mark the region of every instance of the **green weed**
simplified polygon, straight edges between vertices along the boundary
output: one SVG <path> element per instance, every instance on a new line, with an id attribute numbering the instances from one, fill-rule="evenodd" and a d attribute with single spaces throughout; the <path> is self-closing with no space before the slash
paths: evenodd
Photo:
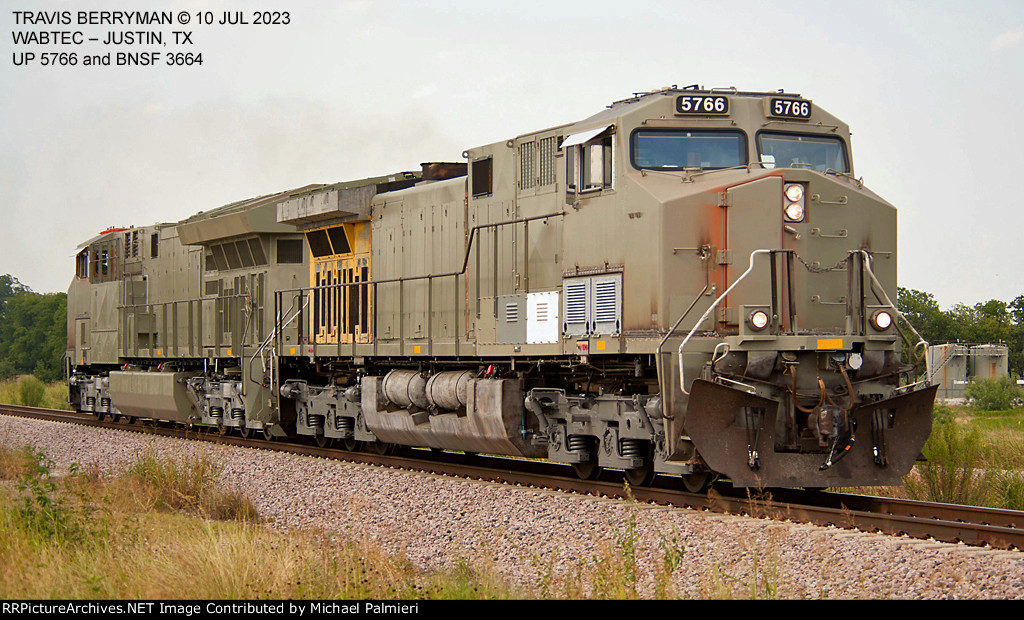
<path id="1" fill-rule="evenodd" d="M 987 495 L 987 474 L 983 467 L 983 453 L 980 433 L 976 428 L 964 426 L 955 422 L 939 422 L 933 426 L 932 433 L 925 446 L 924 452 L 927 462 L 917 466 L 919 477 L 909 476 L 905 482 L 908 493 L 915 499 L 956 504 L 980 505 Z"/>
<path id="2" fill-rule="evenodd" d="M 1011 510 L 1024 511 L 1024 472 L 1009 470 L 998 470 L 992 474 L 993 484 L 994 506 L 1005 509 Z"/>
<path id="3" fill-rule="evenodd" d="M 21 506 L 8 512 L 8 523 L 12 528 L 25 534 L 37 545 L 48 543 L 60 546 L 88 541 L 93 533 L 89 527 L 91 507 L 70 501 L 64 489 L 51 473 L 50 468 L 52 464 L 41 451 L 26 450 L 21 453 L 21 475 L 15 487 L 20 494 Z M 78 466 L 71 466 L 71 477 L 78 473 Z"/>
<path id="4" fill-rule="evenodd" d="M 663 538 L 659 541 L 659 548 L 661 552 L 661 561 L 655 577 L 655 599 L 668 599 L 672 594 L 672 580 L 675 572 L 682 564 L 686 550 L 685 543 L 681 541 L 679 533 L 674 533 L 671 539 Z"/>
<path id="5" fill-rule="evenodd" d="M 18 379 L 7 379 L 0 382 L 0 403 L 29 406 L 45 407 L 53 409 L 69 409 L 67 383 L 61 381 L 45 384 L 33 375 L 26 375 Z"/>
<path id="6" fill-rule="evenodd" d="M 972 402 L 973 407 L 982 411 L 988 411 L 1007 410 L 1024 399 L 1024 389 L 1016 385 L 1016 380 L 1010 376 L 995 378 L 979 379 L 971 382 L 965 392 L 967 396 Z"/>
<path id="7" fill-rule="evenodd" d="M 46 385 L 33 375 L 22 376 L 18 383 L 19 404 L 30 407 L 40 407 L 43 403 L 46 391 Z"/>

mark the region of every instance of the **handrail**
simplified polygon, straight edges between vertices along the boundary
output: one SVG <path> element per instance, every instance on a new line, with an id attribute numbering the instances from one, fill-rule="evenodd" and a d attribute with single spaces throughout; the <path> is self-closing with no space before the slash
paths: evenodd
<path id="1" fill-rule="evenodd" d="M 947 349 L 946 354 L 938 364 L 939 365 L 933 367 L 931 356 L 926 361 L 926 372 L 928 380 L 931 381 L 932 377 L 955 357 L 958 355 L 957 350 L 951 347 Z"/>
<path id="2" fill-rule="evenodd" d="M 890 299 L 884 289 L 875 276 L 871 267 L 872 258 L 871 253 L 862 249 L 857 251 L 862 254 L 865 258 L 864 266 L 874 285 L 882 295 L 886 303 L 904 322 L 919 340 L 913 347 L 914 352 L 923 345 L 923 350 L 926 351 L 929 343 L 920 335 L 909 321 Z M 917 357 L 918 363 L 921 358 Z"/>
<path id="3" fill-rule="evenodd" d="M 193 298 L 182 299 L 134 304 L 124 304 L 116 306 L 115 309 L 123 309 L 136 308 L 150 306 L 163 306 L 171 304 L 187 303 L 207 301 L 214 301 L 218 299 L 245 298 L 251 298 L 250 293 L 233 293 L 229 295 L 204 296 Z"/>
<path id="4" fill-rule="evenodd" d="M 666 342 L 675 332 L 678 327 L 707 292 L 711 288 L 710 277 L 710 266 L 707 261 L 710 257 L 710 246 L 705 244 L 698 249 L 698 256 L 705 265 L 705 272 L 706 280 L 705 285 L 701 292 L 697 295 L 688 307 L 661 340 L 656 350 L 655 357 L 659 389 L 664 385 L 663 376 L 664 372 L 662 359 L 662 350 Z M 668 419 L 675 417 L 665 412 L 662 415 Z"/>
<path id="5" fill-rule="evenodd" d="M 260 356 L 262 361 L 262 353 L 266 348 L 277 336 L 279 332 L 287 327 L 300 314 L 301 308 L 294 313 L 290 319 L 282 323 L 275 320 L 274 327 L 269 334 L 260 345 L 249 360 L 249 379 L 254 382 L 252 375 L 252 366 L 256 357 Z M 293 299 L 292 304 L 285 313 L 287 315 L 295 305 L 295 299 Z M 308 306 L 308 299 L 303 307 Z M 266 372 L 266 365 L 264 362 L 264 372 Z"/>
<path id="6" fill-rule="evenodd" d="M 563 217 L 567 214 L 564 210 L 531 217 L 477 225 L 471 228 L 462 266 L 460 270 L 445 273 L 377 280 L 372 278 L 362 281 L 342 283 L 334 283 L 327 285 L 292 288 L 275 291 L 276 295 L 282 296 L 287 293 L 297 293 L 302 295 L 307 291 L 311 292 L 355 286 L 365 286 L 372 285 L 375 292 L 378 285 L 394 283 L 402 284 L 406 282 L 427 280 L 431 282 L 436 278 L 452 277 L 456 279 L 456 287 L 458 277 L 466 274 L 475 239 L 479 230 L 526 223 L 533 221 L 550 219 L 556 217 Z M 372 317 L 376 320 L 378 306 L 374 305 Z M 376 329 L 373 330 L 374 342 L 378 341 Z M 400 339 L 404 341 L 404 335 Z"/>
<path id="7" fill-rule="evenodd" d="M 759 249 L 751 252 L 749 266 L 745 272 L 716 299 L 700 318 L 681 343 L 678 349 L 678 357 L 680 380 L 680 388 L 683 394 L 688 396 L 689 392 L 685 388 L 685 377 L 683 359 L 683 349 L 697 330 L 720 303 L 744 279 L 753 271 L 756 254 L 771 254 L 780 250 Z M 863 265 L 873 283 L 875 289 L 880 292 L 886 304 L 906 323 L 917 338 L 919 342 L 913 346 L 916 351 L 922 345 L 926 348 L 928 344 L 891 300 L 871 269 L 872 254 L 866 250 L 861 249 L 849 253 L 861 253 L 865 258 Z M 932 377 L 928 377 L 929 383 Z"/>
<path id="8" fill-rule="evenodd" d="M 343 283 L 335 283 L 328 285 L 301 287 L 290 289 L 280 289 L 278 293 L 298 292 L 372 284 L 381 284 L 405 282 L 463 275 L 466 273 L 473 243 L 478 229 L 494 228 L 556 217 L 565 216 L 567 212 L 561 211 L 532 217 L 474 226 L 470 232 L 470 236 L 461 270 L 445 273 L 377 280 L 371 279 L 363 281 Z"/>
<path id="9" fill-rule="evenodd" d="M 167 333 L 167 308 L 171 308 L 171 312 L 176 318 L 178 305 L 186 304 L 191 308 L 191 304 L 199 304 L 200 326 L 202 322 L 202 303 L 207 302 L 217 302 L 221 300 L 247 300 L 248 304 L 242 304 L 238 309 L 238 315 L 245 320 L 241 334 L 239 361 L 240 368 L 244 360 L 243 350 L 253 315 L 252 311 L 253 297 L 250 292 L 208 296 L 162 301 L 148 301 L 144 303 L 120 304 L 114 307 L 120 316 L 119 321 L 124 321 L 123 326 L 127 329 L 127 315 L 131 312 L 139 315 L 139 309 L 144 309 L 142 313 L 156 316 L 158 311 L 163 320 L 164 332 L 148 332 L 153 334 L 160 333 Z M 196 330 L 195 326 L 190 324 L 189 331 L 189 354 L 202 356 L 203 342 L 203 334 Z M 172 340 L 161 346 L 174 350 L 173 356 L 178 355 L 178 346 L 172 333 Z M 128 336 L 125 332 L 119 339 L 118 347 L 127 353 L 129 348 L 126 341 L 122 343 Z M 233 329 L 230 346 L 234 349 L 236 334 Z M 195 354 L 191 353 L 193 346 L 193 339 L 198 350 Z M 216 347 L 219 351 L 221 345 L 219 335 Z M 137 356 L 139 347 L 137 343 L 133 348 Z M 150 349 L 156 345 L 151 343 Z"/>
<path id="10" fill-rule="evenodd" d="M 680 380 L 680 388 L 683 394 L 688 396 L 689 392 L 685 388 L 685 382 L 683 358 L 683 349 L 696 331 L 704 322 L 721 301 L 725 299 L 733 289 L 753 271 L 754 265 L 754 259 L 756 255 L 775 252 L 778 250 L 762 249 L 758 249 L 753 251 L 750 255 L 750 263 L 748 269 L 714 301 L 697 322 L 684 339 L 680 345 L 678 351 L 678 357 Z"/>

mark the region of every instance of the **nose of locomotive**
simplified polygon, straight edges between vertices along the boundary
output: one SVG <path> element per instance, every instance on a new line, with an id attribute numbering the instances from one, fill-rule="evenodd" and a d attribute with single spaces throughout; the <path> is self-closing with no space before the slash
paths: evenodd
<path id="1" fill-rule="evenodd" d="M 895 290 L 895 211 L 886 203 L 859 189 L 851 178 L 808 170 L 784 169 L 724 189 L 721 202 L 725 222 L 716 273 L 723 291 L 704 315 L 722 339 L 702 368 L 688 367 L 677 388 L 687 396 L 682 427 L 709 468 L 731 477 L 738 486 L 828 486 L 855 479 L 861 484 L 901 484 L 930 433 L 934 389 L 918 385 L 905 390 L 898 387 L 907 368 L 900 368 L 892 303 L 886 290 Z M 679 344 L 678 366 L 683 368 L 686 345 L 700 347 L 694 329 Z"/>
<path id="2" fill-rule="evenodd" d="M 735 486 L 780 487 L 824 487 L 848 484 L 850 480 L 857 480 L 859 485 L 898 485 L 910 471 L 931 431 L 931 412 L 937 385 L 854 407 L 847 412 L 848 424 L 846 431 L 836 427 L 834 437 L 843 442 L 837 451 L 802 452 L 776 449 L 780 434 L 787 432 L 787 409 L 779 399 L 761 397 L 715 382 L 698 379 L 693 382 L 684 424 L 695 446 L 709 468 L 731 479 Z M 836 411 L 818 410 L 828 416 Z"/>

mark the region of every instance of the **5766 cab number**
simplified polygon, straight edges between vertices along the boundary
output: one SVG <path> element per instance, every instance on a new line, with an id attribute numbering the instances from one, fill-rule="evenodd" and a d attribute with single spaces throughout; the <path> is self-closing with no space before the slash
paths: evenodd
<path id="1" fill-rule="evenodd" d="M 805 120 L 810 118 L 812 113 L 812 106 L 810 101 L 786 98 L 771 98 L 769 105 L 769 115 L 776 117 L 803 119 Z"/>
<path id="2" fill-rule="evenodd" d="M 729 101 L 728 97 L 720 95 L 679 95 L 676 100 L 676 104 L 675 108 L 676 114 L 683 115 L 727 115 L 729 112 Z"/>

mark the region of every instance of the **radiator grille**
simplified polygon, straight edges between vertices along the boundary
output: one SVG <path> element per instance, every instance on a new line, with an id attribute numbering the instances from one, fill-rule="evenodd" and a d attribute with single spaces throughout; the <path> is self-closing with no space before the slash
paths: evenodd
<path id="1" fill-rule="evenodd" d="M 540 162 L 539 181 L 540 185 L 549 185 L 555 183 L 555 157 L 557 149 L 557 137 L 553 136 L 541 140 L 539 145 L 540 155 Z"/>
<path id="2" fill-rule="evenodd" d="M 520 145 L 520 189 L 533 188 L 536 184 L 535 156 L 536 148 L 536 142 L 528 142 Z"/>

